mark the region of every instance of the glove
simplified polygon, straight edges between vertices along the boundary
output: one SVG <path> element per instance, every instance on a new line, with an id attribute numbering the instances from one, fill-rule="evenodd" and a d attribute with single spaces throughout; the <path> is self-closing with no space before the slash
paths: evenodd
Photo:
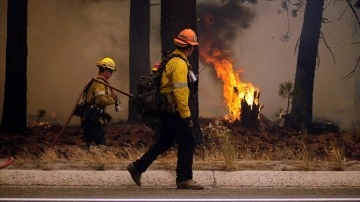
<path id="1" fill-rule="evenodd" d="M 187 118 L 183 118 L 183 120 L 185 131 L 192 131 L 192 129 L 194 125 L 192 120 L 191 117 L 185 117 Z"/>
<path id="2" fill-rule="evenodd" d="M 118 99 L 115 103 L 115 111 L 117 112 L 122 111 L 121 103 Z"/>

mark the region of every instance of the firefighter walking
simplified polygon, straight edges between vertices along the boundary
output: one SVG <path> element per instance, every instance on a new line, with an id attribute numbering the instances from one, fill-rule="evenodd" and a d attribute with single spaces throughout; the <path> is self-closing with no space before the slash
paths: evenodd
<path id="1" fill-rule="evenodd" d="M 195 146 L 195 138 L 192 132 L 193 124 L 188 102 L 190 93 L 189 84 L 196 79 L 192 72 L 191 66 L 187 58 L 193 53 L 194 46 L 198 46 L 197 37 L 194 31 L 190 29 L 183 29 L 174 40 L 176 48 L 172 53 L 182 57 L 174 57 L 170 59 L 166 65 L 161 78 L 160 92 L 167 98 L 165 103 L 161 103 L 161 109 L 163 109 L 161 116 L 160 137 L 156 143 L 139 159 L 129 164 L 127 168 L 137 186 L 141 186 L 141 176 L 159 155 L 162 154 L 172 147 L 175 139 L 178 150 L 178 155 L 176 173 L 176 184 L 178 189 L 204 189 L 204 187 L 193 180 L 193 174 L 192 169 Z"/>

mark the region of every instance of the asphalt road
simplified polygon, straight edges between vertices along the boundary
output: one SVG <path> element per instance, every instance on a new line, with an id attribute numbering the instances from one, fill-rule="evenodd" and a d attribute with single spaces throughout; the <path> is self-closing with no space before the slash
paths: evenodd
<path id="1" fill-rule="evenodd" d="M 360 188 L 343 188 L 339 187 L 335 188 L 300 188 L 288 187 L 271 188 L 249 187 L 233 188 L 229 187 L 225 188 L 207 188 L 203 190 L 179 190 L 174 187 L 163 187 L 163 188 L 127 186 L 122 187 L 74 186 L 0 186 L 0 201 L 360 201 Z"/>

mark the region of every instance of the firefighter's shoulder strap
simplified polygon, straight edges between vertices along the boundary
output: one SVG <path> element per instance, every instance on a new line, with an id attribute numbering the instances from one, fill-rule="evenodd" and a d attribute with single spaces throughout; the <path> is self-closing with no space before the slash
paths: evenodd
<path id="1" fill-rule="evenodd" d="M 159 69 L 159 73 L 161 74 L 165 69 L 165 67 L 169 60 L 175 57 L 176 57 L 180 58 L 186 62 L 190 69 L 191 67 L 191 66 L 188 62 L 186 58 L 184 58 L 181 54 L 177 53 L 170 53 L 163 55 L 161 63 Z"/>

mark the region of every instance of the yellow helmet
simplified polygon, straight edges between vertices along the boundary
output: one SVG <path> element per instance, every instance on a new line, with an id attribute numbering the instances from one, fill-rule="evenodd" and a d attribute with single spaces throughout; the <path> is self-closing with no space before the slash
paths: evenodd
<path id="1" fill-rule="evenodd" d="M 178 37 L 174 39 L 175 46 L 176 45 L 182 47 L 186 47 L 190 45 L 195 46 L 200 44 L 197 41 L 197 37 L 195 33 L 192 29 L 184 29 L 179 33 Z"/>
<path id="2" fill-rule="evenodd" d="M 114 71 L 116 71 L 116 66 L 114 60 L 108 57 L 106 57 L 101 60 L 97 62 L 96 61 L 96 66 L 110 69 Z"/>

